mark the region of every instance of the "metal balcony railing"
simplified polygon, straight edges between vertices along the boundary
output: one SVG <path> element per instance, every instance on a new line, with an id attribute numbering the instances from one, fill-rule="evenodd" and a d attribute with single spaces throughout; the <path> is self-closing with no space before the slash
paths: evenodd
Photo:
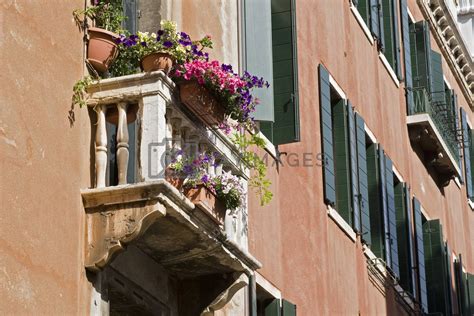
<path id="1" fill-rule="evenodd" d="M 429 114 L 435 126 L 443 139 L 444 142 L 447 146 L 449 151 L 456 161 L 459 161 L 460 156 L 459 153 L 459 147 L 457 139 L 457 129 L 455 115 L 448 107 L 445 101 L 435 101 L 432 95 L 431 96 L 425 88 L 414 88 L 413 92 L 414 96 L 414 114 L 420 114 L 424 113 Z"/>

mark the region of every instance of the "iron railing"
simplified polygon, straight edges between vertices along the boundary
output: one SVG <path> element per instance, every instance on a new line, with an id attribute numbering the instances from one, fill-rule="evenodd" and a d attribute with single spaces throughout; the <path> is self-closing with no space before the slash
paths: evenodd
<path id="1" fill-rule="evenodd" d="M 447 146 L 449 151 L 456 161 L 459 161 L 460 155 L 458 142 L 456 116 L 454 110 L 449 108 L 445 101 L 436 101 L 434 97 L 428 93 L 428 91 L 424 88 L 413 88 L 414 102 L 414 114 L 426 113 L 430 115 L 434 124 Z"/>

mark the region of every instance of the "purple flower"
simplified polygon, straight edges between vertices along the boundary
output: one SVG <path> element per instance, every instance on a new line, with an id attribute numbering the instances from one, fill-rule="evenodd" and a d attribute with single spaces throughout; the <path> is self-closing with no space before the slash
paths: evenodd
<path id="1" fill-rule="evenodd" d="M 206 174 L 202 176 L 201 181 L 204 183 L 208 183 L 209 181 L 209 176 Z"/>
<path id="2" fill-rule="evenodd" d="M 142 46 L 147 47 L 147 43 L 144 41 L 140 43 Z"/>
<path id="3" fill-rule="evenodd" d="M 184 32 L 180 32 L 180 36 L 184 39 L 188 39 L 189 41 L 190 38 L 188 34 Z"/>
<path id="4" fill-rule="evenodd" d="M 158 36 L 162 36 L 164 33 L 164 31 L 162 30 L 158 30 L 157 33 Z"/>
<path id="5" fill-rule="evenodd" d="M 167 48 L 171 48 L 173 45 L 174 44 L 170 41 L 165 41 L 163 44 L 163 46 Z"/>
<path id="6" fill-rule="evenodd" d="M 228 72 L 233 72 L 232 66 L 231 65 L 223 64 L 222 63 L 221 67 L 223 71 Z"/>

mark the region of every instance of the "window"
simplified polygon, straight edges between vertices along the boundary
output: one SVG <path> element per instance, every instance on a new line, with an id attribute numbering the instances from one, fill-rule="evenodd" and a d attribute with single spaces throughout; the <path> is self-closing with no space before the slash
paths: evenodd
<path id="1" fill-rule="evenodd" d="M 460 253 L 458 258 L 455 262 L 455 280 L 457 297 L 457 301 L 456 303 L 457 307 L 458 315 L 472 315 L 474 312 L 474 274 L 466 273 L 463 267 L 462 260 L 462 256 Z"/>
<path id="2" fill-rule="evenodd" d="M 320 82 L 319 80 L 320 95 L 321 123 L 324 169 L 324 182 L 325 202 L 335 208 L 344 220 L 353 227 L 355 223 L 354 218 L 358 221 L 359 215 L 353 215 L 358 212 L 358 207 L 359 201 L 357 200 L 358 192 L 356 156 L 355 129 L 354 114 L 351 106 L 349 102 L 341 97 L 331 85 L 328 71 L 320 64 L 319 68 Z M 351 160 L 351 152 L 355 157 Z"/>
<path id="3" fill-rule="evenodd" d="M 370 219 L 371 249 L 378 258 L 384 259 L 387 265 L 396 276 L 399 276 L 398 247 L 396 216 L 393 165 L 389 157 L 385 155 L 384 151 L 381 145 L 368 142 L 367 147 L 368 183 L 369 193 Z"/>
<path id="4" fill-rule="evenodd" d="M 264 77 L 271 85 L 270 89 L 259 89 L 262 91 L 256 91 L 256 95 L 261 101 L 254 118 L 260 122 L 260 128 L 263 134 L 275 145 L 299 141 L 298 85 L 295 4 L 295 0 L 244 0 L 244 23 L 245 68 L 252 74 Z"/>
<path id="5" fill-rule="evenodd" d="M 397 0 L 352 0 L 362 18 L 369 27 L 374 37 L 376 37 L 379 44 L 379 48 L 383 53 L 399 79 L 401 79 L 400 51 L 398 19 Z"/>
<path id="6" fill-rule="evenodd" d="M 399 16 L 398 18 L 397 1 L 395 0 L 382 0 L 382 10 L 381 23 L 383 27 L 382 33 L 380 37 L 382 39 L 381 46 L 381 50 L 385 56 L 392 68 L 395 72 L 398 79 L 401 79 L 400 50 L 398 23 Z"/>
<path id="7" fill-rule="evenodd" d="M 412 268 L 415 267 L 413 253 L 413 241 L 411 231 L 412 226 L 411 207 L 410 188 L 404 183 L 399 181 L 399 180 L 396 176 L 394 181 L 395 185 L 395 199 L 396 217 L 397 233 L 398 249 L 399 271 L 399 284 L 404 290 L 414 296 L 415 292 L 415 278 L 414 274 L 415 270 Z"/>
<path id="8" fill-rule="evenodd" d="M 275 298 L 271 293 L 267 292 L 264 288 L 257 284 L 257 316 L 296 316 L 296 305 L 284 299 L 279 298 Z"/>
<path id="9" fill-rule="evenodd" d="M 443 240 L 442 226 L 439 219 L 432 220 L 428 220 L 422 215 L 420 203 L 415 197 L 413 201 L 415 226 L 415 230 L 417 254 L 416 258 L 418 277 L 418 284 L 417 295 L 424 313 L 450 315 L 451 313 L 451 277 L 449 251 L 447 245 Z"/>

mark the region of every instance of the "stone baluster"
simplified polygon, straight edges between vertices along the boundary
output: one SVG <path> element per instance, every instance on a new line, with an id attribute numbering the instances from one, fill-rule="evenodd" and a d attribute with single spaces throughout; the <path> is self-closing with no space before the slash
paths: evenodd
<path id="1" fill-rule="evenodd" d="M 183 121 L 179 118 L 171 118 L 170 120 L 172 127 L 172 149 L 174 150 L 178 150 L 182 149 L 181 124 L 182 122 Z"/>
<path id="2" fill-rule="evenodd" d="M 106 105 L 97 105 L 95 109 L 97 116 L 96 138 L 95 143 L 95 156 L 96 178 L 96 188 L 101 188 L 105 187 L 106 172 L 107 164 L 107 142 L 106 121 L 105 117 L 107 109 Z"/>
<path id="3" fill-rule="evenodd" d="M 199 154 L 199 135 L 195 134 L 189 134 L 187 138 L 188 145 L 189 149 L 189 155 L 193 157 L 197 157 Z"/>
<path id="4" fill-rule="evenodd" d="M 117 138 L 117 157 L 118 179 L 118 183 L 119 185 L 127 183 L 127 173 L 129 157 L 129 139 L 127 119 L 127 103 L 121 102 L 117 104 L 118 115 Z"/>
<path id="5" fill-rule="evenodd" d="M 216 161 L 215 172 L 216 175 L 218 176 L 223 174 L 223 165 L 221 160 L 220 159 Z"/>

